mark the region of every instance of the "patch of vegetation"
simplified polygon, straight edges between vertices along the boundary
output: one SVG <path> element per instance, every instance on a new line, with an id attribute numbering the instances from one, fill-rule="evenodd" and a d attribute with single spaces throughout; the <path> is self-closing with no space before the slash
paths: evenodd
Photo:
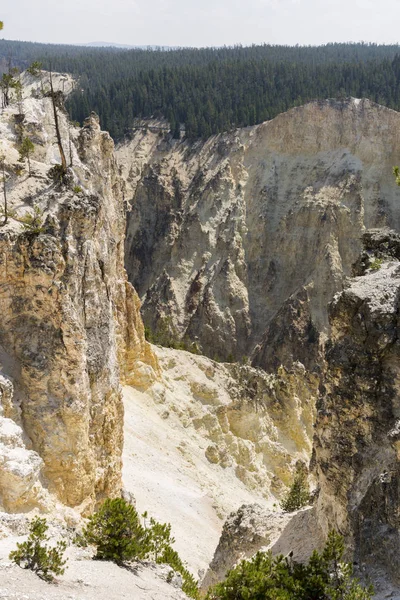
<path id="1" fill-rule="evenodd" d="M 135 127 L 146 128 L 141 119 L 163 117 L 169 121 L 163 131 L 176 138 L 181 137 L 181 125 L 189 138 L 206 137 L 212 134 L 265 121 L 288 109 L 316 99 L 355 97 L 364 97 L 398 110 L 400 106 L 400 90 L 397 84 L 400 66 L 400 45 L 382 45 L 362 43 L 338 43 L 319 46 L 295 46 L 261 45 L 195 49 L 196 48 L 122 50 L 113 48 L 90 48 L 0 40 L 0 70 L 6 68 L 9 57 L 16 66 L 25 69 L 34 61 L 42 60 L 44 68 L 72 74 L 79 79 L 79 89 L 69 97 L 67 104 L 72 118 L 82 123 L 92 109 L 100 115 L 102 127 L 108 130 L 115 139 L 121 139 Z"/>
<path id="2" fill-rule="evenodd" d="M 198 344 L 185 339 L 180 340 L 174 330 L 170 317 L 167 317 L 158 321 L 157 329 L 153 331 L 150 327 L 146 326 L 144 327 L 145 339 L 150 343 L 178 350 L 183 350 L 196 355 L 200 355 L 200 350 Z"/>
<path id="3" fill-rule="evenodd" d="M 377 271 L 381 268 L 383 261 L 383 259 L 376 258 L 371 262 L 370 267 L 370 269 L 373 271 Z"/>
<path id="4" fill-rule="evenodd" d="M 183 579 L 183 591 L 192 598 L 198 598 L 198 589 L 197 582 L 185 567 L 178 554 L 172 547 L 175 540 L 171 535 L 171 524 L 161 524 L 151 517 L 149 526 L 142 525 L 139 515 L 134 507 L 123 499 L 107 499 L 99 510 L 90 517 L 87 525 L 78 539 L 79 545 L 90 544 L 95 546 L 96 550 L 95 559 L 109 560 L 122 565 L 134 560 L 145 559 L 153 560 L 159 564 L 168 564 L 175 571 L 181 574 Z M 143 513 L 143 517 L 146 524 L 147 513 Z"/>
<path id="5" fill-rule="evenodd" d="M 48 172 L 48 176 L 56 182 L 62 182 L 64 177 L 65 173 L 63 166 L 61 164 L 57 164 L 50 168 Z"/>
<path id="6" fill-rule="evenodd" d="M 79 185 L 75 185 L 73 188 L 73 192 L 76 194 L 78 194 L 82 192 L 83 191 L 81 187 Z"/>
<path id="7" fill-rule="evenodd" d="M 26 569 L 33 570 L 39 577 L 48 582 L 54 581 L 54 575 L 62 575 L 65 571 L 66 560 L 62 558 L 66 548 L 66 542 L 62 541 L 58 541 L 54 547 L 49 547 L 46 542 L 50 541 L 46 534 L 48 527 L 46 519 L 37 517 L 32 520 L 30 527 L 30 533 L 26 542 L 21 543 L 17 543 L 17 550 L 11 552 L 9 558 L 18 565 Z"/>
<path id="8" fill-rule="evenodd" d="M 31 161 L 30 157 L 34 151 L 35 147 L 32 141 L 28 137 L 24 137 L 19 148 L 20 161 L 23 162 L 27 159 L 28 165 L 28 172 L 30 177 L 32 174 L 31 165 Z"/>
<path id="9" fill-rule="evenodd" d="M 280 504 L 281 509 L 285 512 L 292 512 L 300 509 L 310 503 L 310 496 L 307 473 L 306 466 L 300 462 L 296 466 L 296 470 L 293 482 L 287 494 Z"/>
<path id="10" fill-rule="evenodd" d="M 83 532 L 83 537 L 88 544 L 95 546 L 96 550 L 95 559 L 109 560 L 119 564 L 132 560 L 145 558 L 150 550 L 150 544 L 146 530 L 141 524 L 138 513 L 134 507 L 121 498 L 106 500 L 98 511 L 91 516 Z"/>
<path id="11" fill-rule="evenodd" d="M 182 591 L 188 596 L 197 600 L 199 597 L 199 591 L 198 584 L 194 577 L 185 567 L 177 552 L 169 546 L 167 546 L 164 551 L 159 557 L 156 562 L 159 564 L 167 564 L 175 571 L 181 574 L 183 582 Z"/>
<path id="12" fill-rule="evenodd" d="M 33 213 L 27 213 L 21 217 L 12 216 L 12 218 L 20 222 L 25 230 L 37 234 L 43 232 L 44 228 L 44 219 L 42 210 L 40 209 L 38 205 L 34 205 L 33 209 Z"/>
<path id="13" fill-rule="evenodd" d="M 26 70 L 28 73 L 37 78 L 41 76 L 42 63 L 38 61 L 34 61 Z"/>
<path id="14" fill-rule="evenodd" d="M 352 566 L 343 562 L 344 546 L 343 538 L 335 532 L 331 531 L 324 549 L 321 554 L 315 550 L 306 565 L 297 563 L 282 555 L 274 558 L 271 552 L 264 553 L 259 552 L 250 561 L 243 561 L 228 573 L 226 579 L 209 590 L 205 600 L 363 600 L 371 600 L 373 592 L 372 586 L 363 587 L 357 579 L 353 578 Z"/>

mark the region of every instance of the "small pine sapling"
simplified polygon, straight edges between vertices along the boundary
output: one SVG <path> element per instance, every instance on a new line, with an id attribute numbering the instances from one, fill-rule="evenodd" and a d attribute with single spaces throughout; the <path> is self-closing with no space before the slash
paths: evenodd
<path id="1" fill-rule="evenodd" d="M 32 141 L 28 137 L 24 137 L 21 144 L 19 149 L 20 159 L 21 162 L 25 160 L 27 160 L 28 164 L 28 172 L 30 178 L 32 174 L 31 168 L 31 164 L 30 157 L 33 152 L 35 148 L 35 147 Z"/>
<path id="2" fill-rule="evenodd" d="M 54 581 L 54 575 L 62 575 L 65 571 L 66 560 L 63 557 L 66 547 L 66 541 L 58 541 L 54 547 L 49 547 L 46 542 L 50 539 L 46 534 L 48 527 L 46 519 L 37 517 L 32 520 L 30 527 L 30 533 L 26 542 L 21 543 L 17 543 L 17 550 L 11 552 L 9 558 L 18 565 L 26 569 L 33 570 L 39 577 L 48 582 Z"/>
<path id="3" fill-rule="evenodd" d="M 121 564 L 131 560 L 144 558 L 149 552 L 149 537 L 144 527 L 140 523 L 139 515 L 134 507 L 121 498 L 115 499 L 107 499 L 97 512 L 90 517 L 87 525 L 83 531 L 83 536 L 88 544 L 96 546 L 96 559 L 108 560 Z"/>
<path id="4" fill-rule="evenodd" d="M 303 463 L 299 463 L 296 466 L 296 470 L 293 482 L 290 489 L 285 497 L 280 504 L 281 509 L 285 512 L 292 512 L 300 509 L 310 503 L 310 495 L 308 482 L 307 471 Z"/>

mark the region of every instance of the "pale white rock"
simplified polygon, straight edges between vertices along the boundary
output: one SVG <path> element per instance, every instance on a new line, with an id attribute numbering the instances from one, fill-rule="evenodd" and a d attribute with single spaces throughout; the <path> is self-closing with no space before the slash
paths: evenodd
<path id="1" fill-rule="evenodd" d="M 147 510 L 159 520 L 171 523 L 178 550 L 194 571 L 207 569 L 220 535 L 223 519 L 242 505 L 257 502 L 269 508 L 288 489 L 297 460 L 308 462 L 311 455 L 315 404 L 319 378 L 306 372 L 300 365 L 290 372 L 282 368 L 276 375 L 268 375 L 261 370 L 239 365 L 222 364 L 187 352 L 152 346 L 162 372 L 160 379 L 145 391 L 128 387 L 124 388 L 125 404 L 125 433 L 123 477 L 124 487 L 134 494 L 139 511 Z"/>

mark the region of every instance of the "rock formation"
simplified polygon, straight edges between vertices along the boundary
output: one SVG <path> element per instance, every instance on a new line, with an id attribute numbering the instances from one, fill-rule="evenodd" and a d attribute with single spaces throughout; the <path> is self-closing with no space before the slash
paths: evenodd
<path id="1" fill-rule="evenodd" d="M 98 119 L 92 114 L 80 131 L 72 129 L 61 110 L 60 116 L 63 139 L 72 163 L 66 185 L 59 185 L 46 176 L 52 160 L 57 159 L 50 99 L 25 98 L 24 103 L 25 112 L 16 129 L 13 106 L 1 116 L 3 130 L 2 145 L 9 177 L 7 185 L 11 216 L 0 230 L 0 345 L 2 370 L 13 379 L 14 397 L 3 393 L 3 417 L 14 420 L 24 430 L 29 450 L 31 472 L 27 469 L 28 488 L 43 466 L 40 480 L 57 499 L 70 506 L 81 506 L 81 510 L 90 510 L 94 503 L 104 497 L 119 494 L 121 487 L 121 457 L 123 438 L 123 409 L 120 384 L 124 379 L 142 384 L 153 380 L 157 365 L 145 340 L 136 293 L 127 281 L 124 266 L 124 242 L 125 220 L 124 186 L 115 161 L 112 140 L 108 134 L 100 131 Z M 21 128 L 34 139 L 37 148 L 31 159 L 35 177 L 18 177 L 12 174 Z M 11 501 L 10 478 L 0 477 L 0 494 L 4 508 L 20 511 L 25 490 L 21 488 L 20 499 L 15 489 L 15 502 Z M 35 230 L 20 223 L 36 204 L 42 217 L 40 226 Z M 8 432 L 13 428 L 16 448 L 22 449 L 22 439 L 16 428 L 8 422 Z"/>
<path id="2" fill-rule="evenodd" d="M 241 505 L 257 502 L 264 507 L 271 506 L 276 498 L 280 498 L 292 481 L 296 461 L 308 462 L 311 456 L 313 428 L 319 379 L 316 375 L 307 373 L 302 365 L 296 363 L 290 372 L 282 367 L 275 375 L 244 365 L 222 364 L 205 357 L 178 350 L 153 347 L 161 370 L 161 377 L 145 391 L 125 386 L 125 438 L 123 478 L 125 487 L 135 495 L 139 512 L 147 510 L 156 515 L 159 520 L 171 523 L 178 551 L 195 571 L 207 568 L 219 539 L 223 520 Z"/>
<path id="3" fill-rule="evenodd" d="M 224 579 L 227 572 L 242 560 L 251 558 L 259 551 L 271 551 L 273 555 L 290 555 L 296 562 L 304 562 L 308 560 L 314 550 L 321 550 L 324 545 L 324 538 L 323 533 L 318 523 L 315 509 L 311 507 L 306 508 L 290 514 L 268 510 L 256 504 L 242 506 L 225 521 L 221 537 L 208 571 L 201 583 L 202 589 L 207 590 L 210 586 Z"/>
<path id="4" fill-rule="evenodd" d="M 315 102 L 291 110 L 267 123 L 211 138 L 205 142 L 170 142 L 155 132 L 138 131 L 130 142 L 116 149 L 128 184 L 127 197 L 132 205 L 128 221 L 126 245 L 126 262 L 129 278 L 142 298 L 145 324 L 155 333 L 168 331 L 171 338 L 193 340 L 207 356 L 225 359 L 254 356 L 254 364 L 270 371 L 280 360 L 288 368 L 295 360 L 315 364 L 319 332 L 329 333 L 327 305 L 342 285 L 361 249 L 360 237 L 365 227 L 400 226 L 400 206 L 396 187 L 391 173 L 394 157 L 400 154 L 398 113 L 365 100 Z M 282 309 L 287 316 L 299 312 L 292 333 L 300 333 L 301 341 L 290 340 L 290 331 L 278 333 L 285 318 Z M 270 343 L 278 353 L 273 357 Z"/>
<path id="5" fill-rule="evenodd" d="M 388 572 L 395 583 L 399 585 L 399 470 L 399 376 L 400 360 L 398 336 L 400 284 L 399 235 L 389 231 L 367 232 L 364 238 L 366 248 L 355 269 L 358 274 L 344 291 L 336 295 L 330 306 L 331 337 L 326 352 L 327 366 L 318 406 L 313 462 L 320 489 L 317 505 L 319 521 L 325 532 L 334 527 L 346 536 L 349 552 L 359 564 L 367 565 L 369 574 L 379 569 Z"/>

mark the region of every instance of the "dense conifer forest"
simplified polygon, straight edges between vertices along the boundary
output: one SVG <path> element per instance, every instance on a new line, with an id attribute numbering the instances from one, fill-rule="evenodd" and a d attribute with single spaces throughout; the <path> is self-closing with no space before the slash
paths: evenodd
<path id="1" fill-rule="evenodd" d="M 70 72 L 79 78 L 78 90 L 69 98 L 67 106 L 72 118 L 80 123 L 92 109 L 99 113 L 102 125 L 117 140 L 128 134 L 138 118 L 164 118 L 168 120 L 173 135 L 178 138 L 182 127 L 189 138 L 207 137 L 211 134 L 261 122 L 272 118 L 281 112 L 315 99 L 340 98 L 348 96 L 364 97 L 400 111 L 400 47 L 396 45 L 380 45 L 363 43 L 341 44 L 328 44 L 320 47 L 282 46 L 265 45 L 246 47 L 155 49 L 141 49 L 127 50 L 41 44 L 0 40 L 0 67 L 4 72 L 10 63 L 24 69 L 34 60 L 41 60 L 45 68 L 52 67 L 53 71 Z"/>

